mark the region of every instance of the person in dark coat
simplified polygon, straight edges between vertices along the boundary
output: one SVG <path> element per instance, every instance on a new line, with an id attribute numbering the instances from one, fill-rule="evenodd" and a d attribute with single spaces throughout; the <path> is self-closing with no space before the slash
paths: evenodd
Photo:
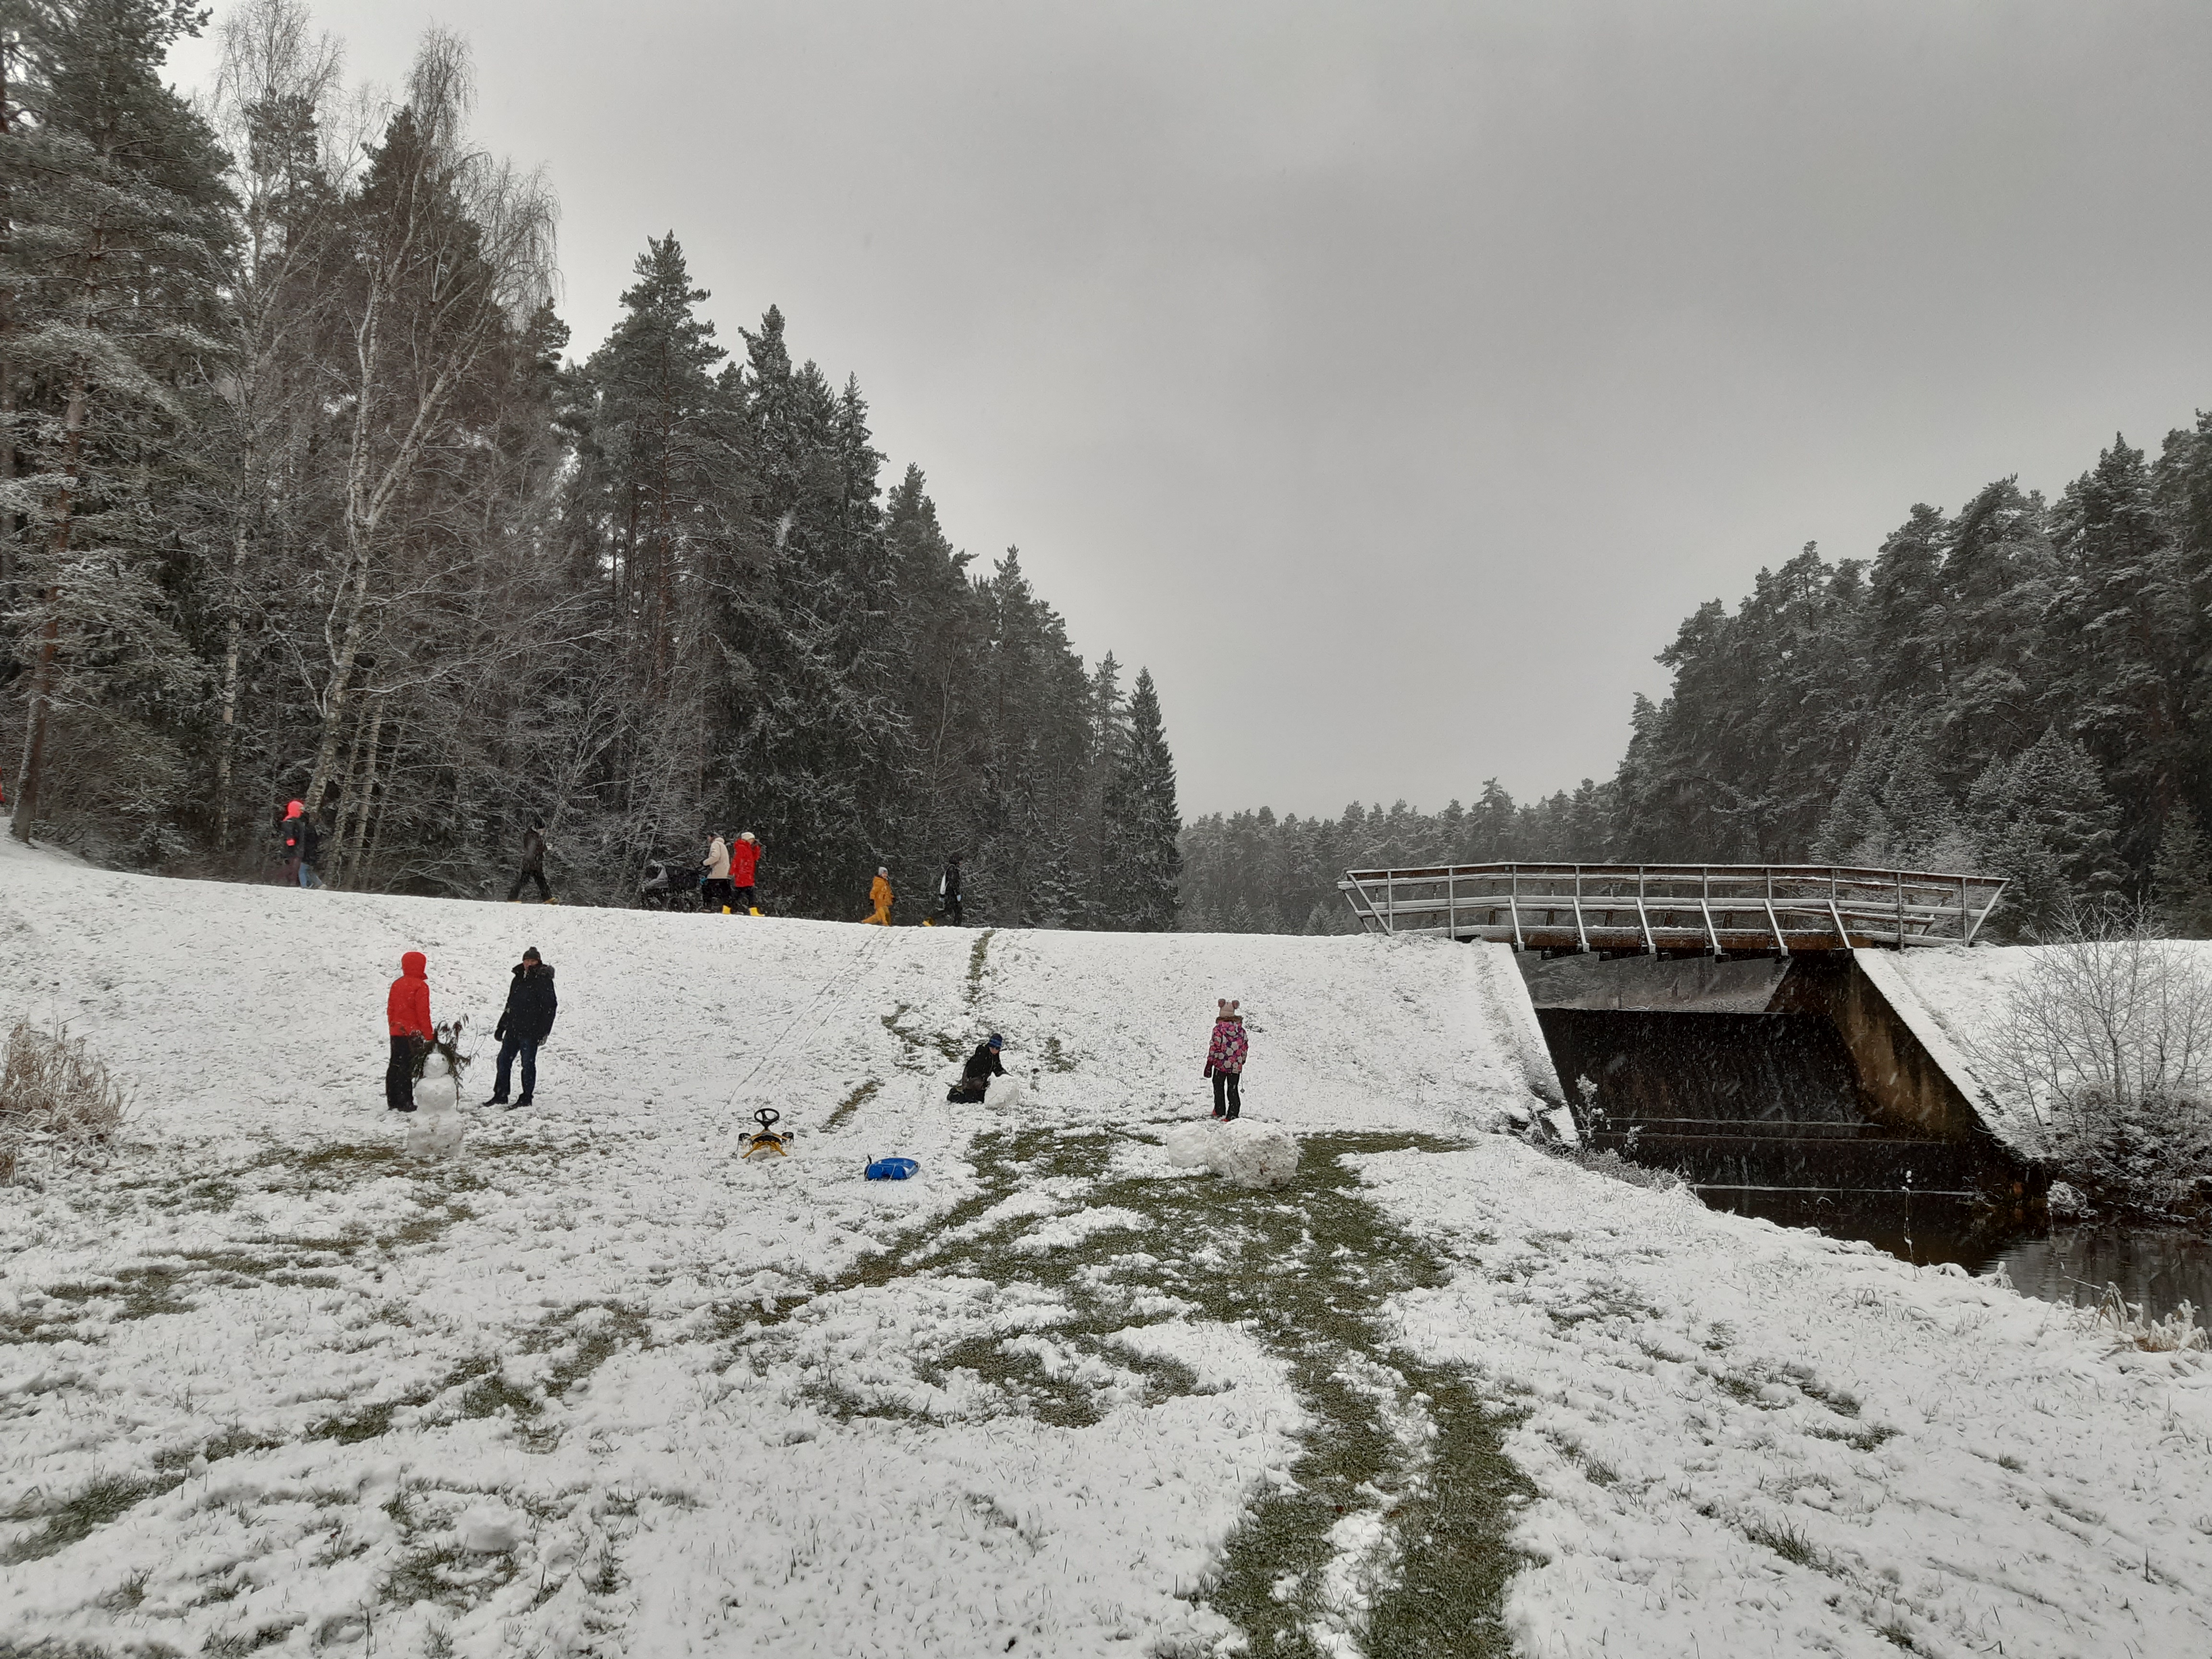
<path id="1" fill-rule="evenodd" d="M 522 838 L 520 863 L 509 892 L 508 902 L 517 902 L 526 883 L 535 881 L 541 902 L 551 902 L 551 896 L 544 872 L 546 846 L 542 821 L 533 820 Z"/>
<path id="2" fill-rule="evenodd" d="M 1000 1058 L 1005 1039 L 994 1032 L 968 1058 L 960 1083 L 948 1091 L 948 1102 L 958 1103 L 980 1103 L 985 1099 L 990 1079 L 1006 1074 Z"/>
<path id="3" fill-rule="evenodd" d="M 963 918 L 961 894 L 962 854 L 955 852 L 948 859 L 941 876 L 939 890 L 940 909 L 952 926 L 961 925 Z"/>
<path id="4" fill-rule="evenodd" d="M 533 1104 L 537 1053 L 540 1044 L 549 1036 L 558 1009 L 552 967 L 544 963 L 536 947 L 527 948 L 514 969 L 505 1007 L 494 1032 L 501 1042 L 494 1091 L 483 1104 L 522 1108 Z M 518 1054 L 521 1063 L 521 1095 L 510 1103 L 508 1097 L 512 1069 Z"/>
<path id="5" fill-rule="evenodd" d="M 427 1046 L 434 1036 L 427 979 L 427 959 L 422 952 L 410 950 L 402 956 L 402 975 L 391 984 L 387 998 L 387 1027 L 392 1044 L 386 1080 L 388 1109 L 405 1112 L 415 1110 L 412 1097 L 414 1063 L 418 1044 Z"/>
<path id="6" fill-rule="evenodd" d="M 301 872 L 308 866 L 313 828 L 301 800 L 295 799 L 289 801 L 278 829 L 279 868 L 276 881 L 289 887 L 307 885 Z"/>

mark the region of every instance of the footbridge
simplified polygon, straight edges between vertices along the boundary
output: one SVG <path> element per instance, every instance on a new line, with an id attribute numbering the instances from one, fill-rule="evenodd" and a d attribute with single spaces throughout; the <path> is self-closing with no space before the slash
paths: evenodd
<path id="1" fill-rule="evenodd" d="M 1991 1133 L 1977 1107 L 1975 1088 L 1896 975 L 1896 951 L 1973 944 L 2005 890 L 2001 878 L 1834 866 L 1491 864 L 1348 871 L 1339 886 L 1366 930 L 1510 947 L 1564 1091 L 1588 1139 L 1645 1163 L 1679 1170 L 1709 1201 L 1822 1222 L 1901 1206 L 1910 1232 L 1913 1205 L 1939 1200 L 2014 1210 L 2034 1203 L 2041 1178 Z"/>
<path id="2" fill-rule="evenodd" d="M 1497 942 L 1549 953 L 1792 957 L 1797 953 L 1972 944 L 2003 891 L 2002 879 L 1976 875 L 1822 866 L 1488 864 L 1348 871 L 1338 886 L 1367 931 Z"/>

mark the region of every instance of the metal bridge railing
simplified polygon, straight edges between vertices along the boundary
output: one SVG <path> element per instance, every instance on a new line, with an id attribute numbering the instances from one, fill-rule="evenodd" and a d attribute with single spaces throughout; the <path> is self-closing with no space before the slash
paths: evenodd
<path id="1" fill-rule="evenodd" d="M 1338 886 L 1368 931 L 1492 939 L 1526 948 L 1591 951 L 1705 951 L 1717 955 L 1972 943 L 2006 885 L 2002 878 L 1966 874 L 1808 866 L 1495 864 L 1350 871 Z"/>

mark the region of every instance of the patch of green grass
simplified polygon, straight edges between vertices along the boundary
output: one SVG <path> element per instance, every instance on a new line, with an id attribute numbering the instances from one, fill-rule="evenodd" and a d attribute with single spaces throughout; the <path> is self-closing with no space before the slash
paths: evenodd
<path id="1" fill-rule="evenodd" d="M 1792 1523 L 1784 1521 L 1774 1522 L 1759 1522 L 1744 1528 L 1744 1534 L 1748 1540 L 1768 1549 L 1795 1565 L 1823 1571 L 1824 1560 L 1808 1536 Z"/>
<path id="2" fill-rule="evenodd" d="M 997 929 L 987 929 L 978 936 L 971 950 L 966 976 L 966 999 L 971 1007 L 980 1000 L 987 963 L 988 947 Z"/>
<path id="3" fill-rule="evenodd" d="M 823 1121 L 823 1128 L 825 1132 L 836 1130 L 849 1121 L 860 1107 L 879 1092 L 883 1086 L 882 1079 L 871 1078 L 856 1085 Z"/>
<path id="4" fill-rule="evenodd" d="M 1368 1651 L 1413 1659 L 1455 1659 L 1463 1655 L 1504 1655 L 1512 1650 L 1500 1617 L 1504 1585 L 1524 1559 L 1502 1541 L 1516 1520 L 1517 1502 L 1533 1495 L 1529 1483 L 1503 1452 L 1502 1440 L 1515 1415 L 1485 1402 L 1464 1381 L 1427 1373 L 1431 1411 L 1437 1430 L 1434 1467 L 1424 1488 L 1400 1509 L 1399 1530 L 1403 1553 L 1400 1585 L 1378 1602 L 1369 1626 Z"/>
<path id="5" fill-rule="evenodd" d="M 151 1568 L 142 1568 L 127 1577 L 120 1586 L 99 1599 L 99 1605 L 110 1613 L 126 1613 L 135 1611 L 143 1602 L 145 1584 L 151 1573 Z"/>
<path id="6" fill-rule="evenodd" d="M 281 1622 L 264 1626 L 252 1632 L 211 1638 L 203 1651 L 212 1659 L 234 1659 L 283 1644 L 289 1640 L 294 1626 L 290 1622 Z"/>
<path id="7" fill-rule="evenodd" d="M 383 1507 L 403 1535 L 402 1553 L 384 1583 L 383 1600 L 404 1607 L 427 1601 L 458 1612 L 478 1606 L 514 1578 L 518 1569 L 514 1553 L 478 1553 L 464 1550 L 456 1542 L 416 1542 L 434 1524 L 422 1512 L 420 1485 L 411 1484 L 396 1493 Z"/>
<path id="8" fill-rule="evenodd" d="M 1838 1442 L 1863 1453 L 1872 1452 L 1899 1433 L 1892 1427 L 1830 1428 L 1813 1425 L 1802 1431 L 1810 1437 Z"/>
<path id="9" fill-rule="evenodd" d="M 0 1565 L 11 1565 L 44 1558 L 79 1541 L 149 1498 L 159 1496 L 181 1483 L 182 1474 L 162 1474 L 152 1478 L 114 1477 L 97 1481 L 66 1499 L 41 1509 L 27 1500 L 3 1517 L 15 1522 L 44 1522 L 41 1531 L 0 1553 Z"/>
<path id="10" fill-rule="evenodd" d="M 80 1311 L 57 1314 L 23 1312 L 0 1316 L 0 1346 L 25 1342 L 52 1343 L 81 1339 L 76 1327 L 83 1316 Z"/>
<path id="11" fill-rule="evenodd" d="M 316 1175 L 362 1175 L 372 1173 L 406 1173 L 410 1164 L 402 1147 L 397 1144 L 381 1142 L 356 1145 L 331 1144 L 304 1153 L 288 1151 L 273 1152 L 258 1159 L 253 1167 Z"/>
<path id="12" fill-rule="evenodd" d="M 182 1274 L 176 1269 L 164 1266 L 121 1268 L 103 1282 L 66 1283 L 48 1286 L 46 1293 L 54 1299 L 73 1302 L 113 1301 L 119 1304 L 114 1316 L 124 1319 L 140 1319 L 161 1315 L 191 1312 L 191 1304 L 174 1294 Z"/>
<path id="13" fill-rule="evenodd" d="M 513 1388 L 505 1379 L 503 1370 L 494 1370 L 481 1378 L 463 1397 L 460 1407 L 463 1417 L 472 1419 L 491 1417 L 507 1411 L 520 1418 L 535 1418 L 544 1407 L 533 1393 Z"/>

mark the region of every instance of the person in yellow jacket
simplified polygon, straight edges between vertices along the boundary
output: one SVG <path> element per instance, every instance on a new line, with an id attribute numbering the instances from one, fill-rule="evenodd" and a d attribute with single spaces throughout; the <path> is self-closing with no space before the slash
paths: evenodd
<path id="1" fill-rule="evenodd" d="M 872 885 L 870 896 L 874 908 L 873 915 L 866 920 L 872 925 L 890 926 L 890 914 L 895 896 L 889 879 L 887 868 L 879 866 Z"/>

